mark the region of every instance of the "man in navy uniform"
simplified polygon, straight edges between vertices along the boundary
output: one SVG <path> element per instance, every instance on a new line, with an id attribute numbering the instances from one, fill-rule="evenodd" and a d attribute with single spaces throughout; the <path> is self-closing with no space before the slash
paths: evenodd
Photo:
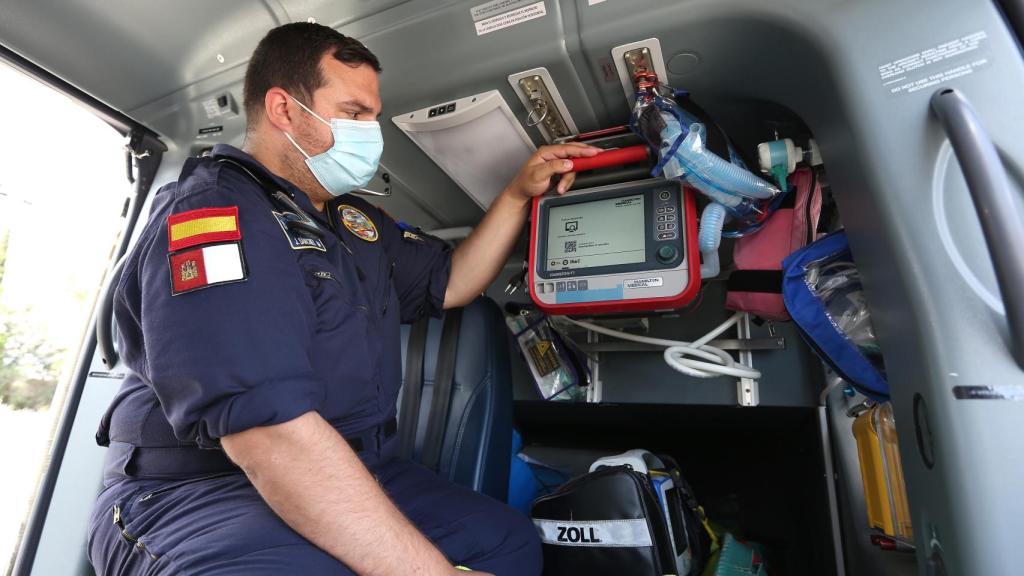
<path id="1" fill-rule="evenodd" d="M 244 80 L 248 126 L 244 151 L 219 144 L 209 157 L 188 159 L 179 178 L 156 193 L 151 218 L 126 261 L 115 304 L 123 357 L 132 371 L 101 423 L 97 438 L 108 450 L 103 489 L 93 512 L 89 556 L 98 574 L 364 574 L 368 575 L 463 574 L 466 568 L 502 576 L 540 574 L 540 546 L 530 521 L 497 501 L 448 483 L 418 465 L 395 458 L 395 404 L 401 380 L 399 324 L 468 303 L 495 279 L 522 228 L 531 198 L 546 192 L 559 174 L 558 189 L 563 193 L 572 181 L 570 158 L 596 154 L 596 149 L 578 145 L 545 147 L 535 153 L 495 202 L 474 232 L 452 252 L 445 243 L 396 224 L 388 215 L 349 193 L 365 185 L 375 172 L 381 152 L 378 60 L 364 45 L 320 24 L 294 23 L 271 30 L 254 51 Z"/>

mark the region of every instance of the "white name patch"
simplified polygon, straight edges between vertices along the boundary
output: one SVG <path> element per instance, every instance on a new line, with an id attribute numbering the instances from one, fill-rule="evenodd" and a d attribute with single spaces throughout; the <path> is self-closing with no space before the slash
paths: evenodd
<path id="1" fill-rule="evenodd" d="M 645 519 L 592 521 L 564 521 L 541 519 L 533 519 L 534 524 L 537 528 L 543 543 L 562 546 L 591 547 L 652 547 L 652 538 Z"/>

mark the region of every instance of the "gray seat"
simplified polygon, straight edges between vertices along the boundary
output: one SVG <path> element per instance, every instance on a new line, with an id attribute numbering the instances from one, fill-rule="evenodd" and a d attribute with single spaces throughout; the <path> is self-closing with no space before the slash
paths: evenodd
<path id="1" fill-rule="evenodd" d="M 512 388 L 506 328 L 501 310 L 493 300 L 482 296 L 462 309 L 454 351 L 454 361 L 448 405 L 438 430 L 440 450 L 436 458 L 438 473 L 449 480 L 502 501 L 507 499 L 512 437 Z M 452 318 L 429 319 L 423 351 L 422 390 L 418 405 L 418 418 L 400 415 L 399 434 L 403 434 L 403 425 L 415 420 L 415 441 L 412 447 L 412 459 L 422 462 L 431 460 L 424 453 L 439 371 L 439 359 L 445 322 Z M 403 379 L 407 380 L 410 334 L 416 330 L 403 325 Z M 410 401 L 403 396 L 411 389 L 409 383 L 404 381 L 400 408 Z"/>

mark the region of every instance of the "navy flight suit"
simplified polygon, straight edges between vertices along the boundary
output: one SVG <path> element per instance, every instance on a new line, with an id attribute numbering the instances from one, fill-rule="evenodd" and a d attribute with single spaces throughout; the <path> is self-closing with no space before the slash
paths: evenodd
<path id="1" fill-rule="evenodd" d="M 188 159 L 178 181 L 157 192 L 151 217 L 124 266 L 114 302 L 123 359 L 132 370 L 101 423 L 96 439 L 108 448 L 102 492 L 92 514 L 88 551 L 97 575 L 150 574 L 258 575 L 283 574 L 352 574 L 342 563 L 293 532 L 267 505 L 241 470 L 233 465 L 219 446 L 219 438 L 254 427 L 279 424 L 314 409 L 343 435 L 402 512 L 455 564 L 504 576 L 540 574 L 540 545 L 530 520 L 492 499 L 449 483 L 416 464 L 396 458 L 395 411 L 401 379 L 400 323 L 441 312 L 450 266 L 449 248 L 440 241 L 402 230 L 389 216 L 350 194 L 332 200 L 321 214 L 295 186 L 266 172 L 254 159 L 234 147 L 219 145 L 210 157 Z M 289 198 L 273 200 L 266 189 L 279 188 Z M 304 216 L 312 220 L 305 227 L 288 225 Z M 309 224 L 323 232 L 322 238 L 308 232 Z"/>

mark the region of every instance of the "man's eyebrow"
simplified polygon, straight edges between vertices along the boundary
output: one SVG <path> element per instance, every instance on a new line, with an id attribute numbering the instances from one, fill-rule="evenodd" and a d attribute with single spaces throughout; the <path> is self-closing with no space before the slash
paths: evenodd
<path id="1" fill-rule="evenodd" d="M 336 105 L 336 110 L 343 110 L 347 108 L 354 108 L 361 112 L 371 112 L 372 108 L 361 102 L 357 100 L 346 100 L 348 101 L 341 102 Z"/>

